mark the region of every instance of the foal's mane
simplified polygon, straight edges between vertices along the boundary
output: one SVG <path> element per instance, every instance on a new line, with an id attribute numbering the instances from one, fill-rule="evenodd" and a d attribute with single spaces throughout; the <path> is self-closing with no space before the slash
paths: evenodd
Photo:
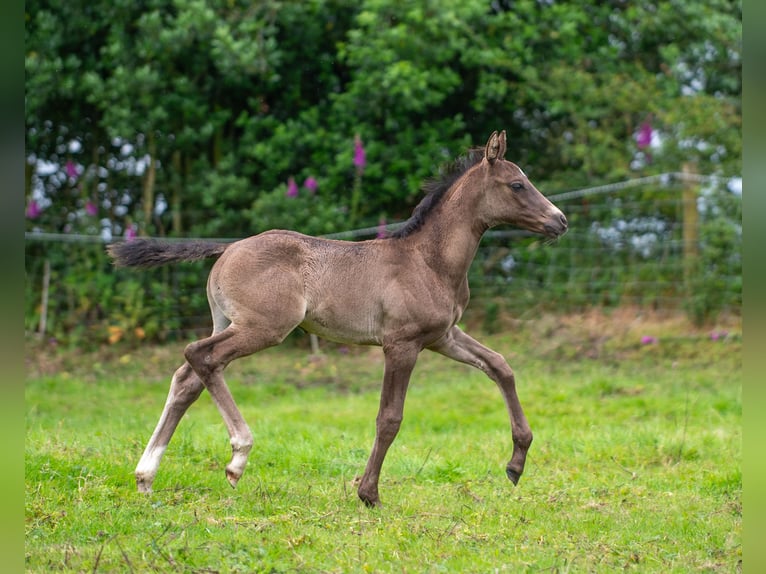
<path id="1" fill-rule="evenodd" d="M 446 193 L 462 175 L 482 160 L 484 156 L 484 148 L 470 148 L 467 153 L 442 167 L 437 176 L 424 182 L 421 188 L 426 195 L 415 208 L 411 216 L 401 227 L 389 234 L 389 238 L 405 238 L 420 229 L 428 217 L 442 200 Z"/>

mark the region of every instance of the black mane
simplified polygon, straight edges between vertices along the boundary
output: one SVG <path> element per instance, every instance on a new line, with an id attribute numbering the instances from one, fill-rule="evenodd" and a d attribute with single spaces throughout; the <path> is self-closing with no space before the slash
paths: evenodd
<path id="1" fill-rule="evenodd" d="M 411 216 L 401 227 L 389 234 L 390 238 L 405 238 L 420 229 L 427 218 L 440 202 L 446 193 L 461 176 L 483 159 L 484 155 L 484 148 L 472 148 L 465 155 L 458 158 L 441 169 L 439 176 L 426 181 L 421 188 L 426 195 L 415 208 Z"/>

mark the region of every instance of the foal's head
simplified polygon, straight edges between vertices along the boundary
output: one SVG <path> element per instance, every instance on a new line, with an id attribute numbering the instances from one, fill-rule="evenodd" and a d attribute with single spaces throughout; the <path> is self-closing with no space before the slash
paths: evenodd
<path id="1" fill-rule="evenodd" d="M 483 178 L 484 193 L 483 218 L 490 227 L 501 224 L 511 224 L 522 229 L 543 234 L 550 238 L 558 238 L 568 230 L 567 220 L 563 213 L 538 191 L 519 167 L 513 163 L 504 159 L 506 148 L 506 132 L 502 131 L 491 135 L 486 145 L 484 158 L 476 167 L 471 176 Z"/>

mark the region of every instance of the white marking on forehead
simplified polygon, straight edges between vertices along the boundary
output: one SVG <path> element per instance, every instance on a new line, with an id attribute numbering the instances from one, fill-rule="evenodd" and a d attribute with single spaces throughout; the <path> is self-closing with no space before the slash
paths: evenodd
<path id="1" fill-rule="evenodd" d="M 519 171 L 523 177 L 528 178 L 528 177 L 525 173 L 520 167 L 516 166 Z"/>

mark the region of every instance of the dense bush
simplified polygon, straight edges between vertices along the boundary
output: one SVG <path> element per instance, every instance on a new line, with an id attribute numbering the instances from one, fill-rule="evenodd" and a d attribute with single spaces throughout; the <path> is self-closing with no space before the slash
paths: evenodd
<path id="1" fill-rule="evenodd" d="M 330 233 L 405 218 L 419 199 L 421 182 L 471 145 L 482 144 L 493 129 L 508 130 L 508 158 L 519 163 L 542 190 L 551 193 L 680 169 L 681 163 L 694 162 L 700 173 L 730 176 L 741 172 L 741 1 L 665 2 L 482 1 L 316 0 L 312 2 L 189 0 L 55 2 L 32 0 L 26 3 L 26 196 L 28 233 L 84 234 L 109 238 L 128 234 L 237 238 L 276 226 L 316 233 Z M 110 298 L 118 293 L 139 308 L 139 294 L 129 295 L 132 279 L 112 276 L 102 254 L 80 254 L 70 245 L 73 256 L 51 255 L 51 265 L 71 323 L 112 313 Z M 712 276 L 735 236 L 719 229 L 720 240 L 704 245 L 697 277 Z M 36 243 L 28 245 L 28 321 L 32 324 L 39 279 Z M 621 210 L 609 196 L 599 196 L 578 216 L 580 227 L 595 230 L 599 207 Z M 702 316 L 720 304 L 716 287 L 698 289 L 693 313 Z M 606 286 L 620 279 L 605 273 L 592 278 L 605 286 L 589 296 L 592 304 L 614 301 Z M 552 252 L 538 251 L 540 282 L 565 272 L 542 269 Z M 183 291 L 172 283 L 173 299 Z"/>

